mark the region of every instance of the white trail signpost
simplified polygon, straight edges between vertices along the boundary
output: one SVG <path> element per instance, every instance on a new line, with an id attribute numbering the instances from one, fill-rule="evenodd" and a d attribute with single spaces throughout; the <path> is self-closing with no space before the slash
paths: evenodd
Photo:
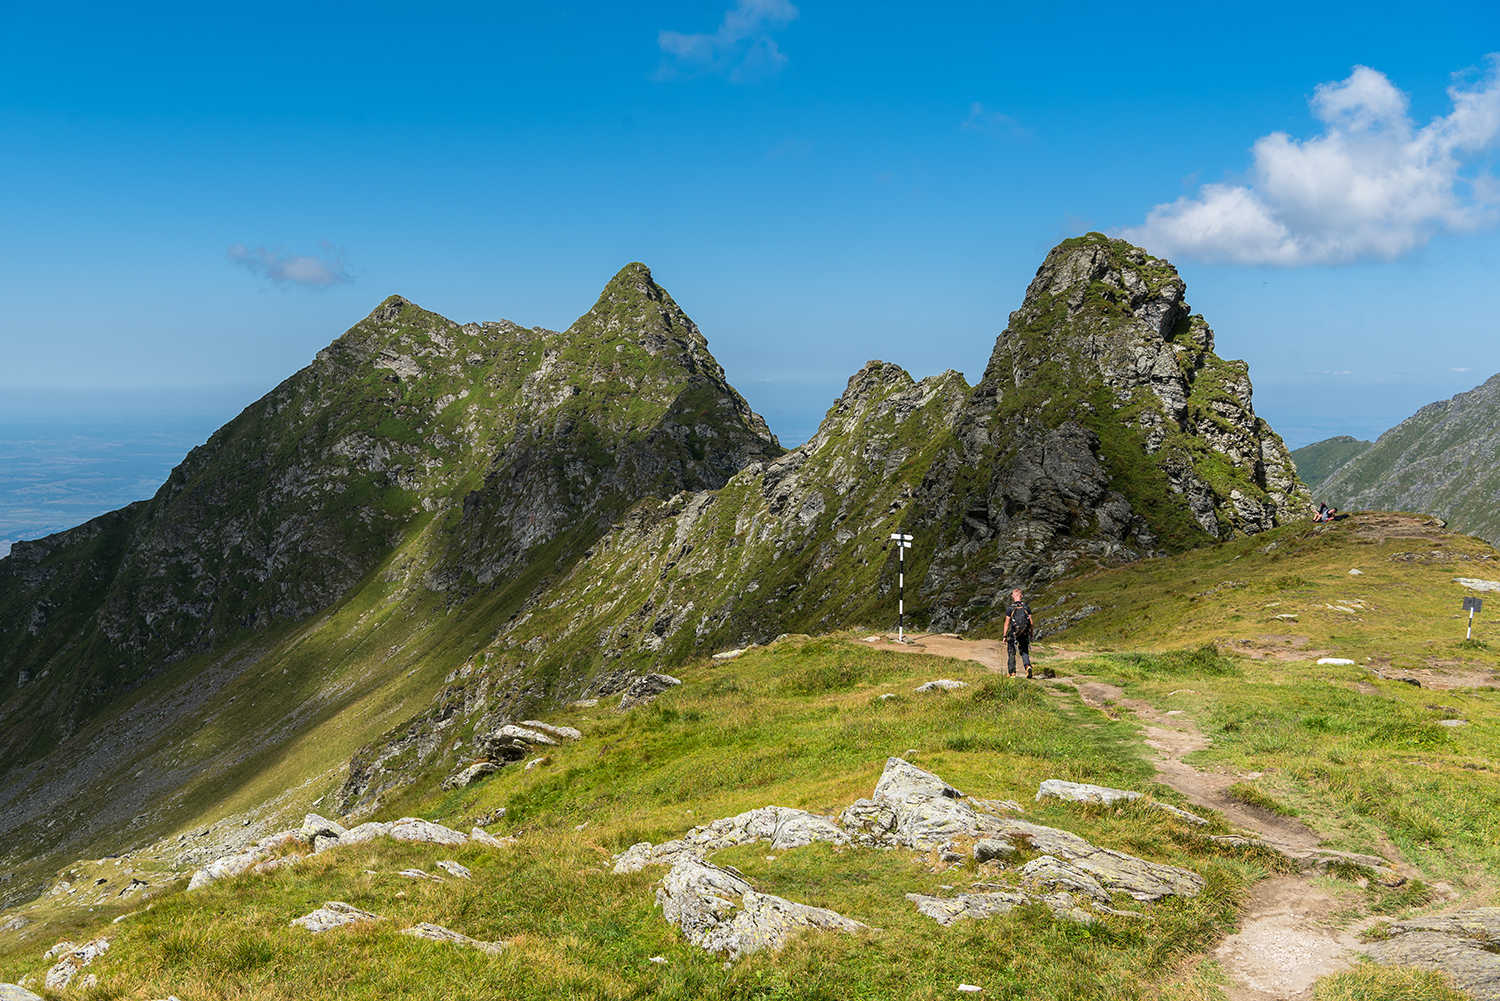
<path id="1" fill-rule="evenodd" d="M 912 546 L 913 536 L 908 534 L 892 533 L 890 537 L 895 543 L 898 548 L 899 558 L 898 583 L 898 642 L 904 643 L 904 552 Z"/>

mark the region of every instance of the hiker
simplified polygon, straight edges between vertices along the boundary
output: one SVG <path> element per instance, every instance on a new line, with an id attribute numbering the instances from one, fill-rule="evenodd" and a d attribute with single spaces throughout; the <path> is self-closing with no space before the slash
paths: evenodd
<path id="1" fill-rule="evenodd" d="M 1329 506 L 1325 503 L 1320 502 L 1319 510 L 1312 520 L 1316 523 L 1331 522 L 1338 509 Z"/>
<path id="2" fill-rule="evenodd" d="M 1012 604 L 1006 616 L 1003 631 L 1008 653 L 1008 676 L 1016 676 L 1016 656 L 1018 648 L 1026 671 L 1026 678 L 1033 678 L 1032 667 L 1029 654 L 1029 647 L 1032 630 L 1031 610 L 1023 599 L 1023 591 L 1017 587 L 1012 593 Z"/>

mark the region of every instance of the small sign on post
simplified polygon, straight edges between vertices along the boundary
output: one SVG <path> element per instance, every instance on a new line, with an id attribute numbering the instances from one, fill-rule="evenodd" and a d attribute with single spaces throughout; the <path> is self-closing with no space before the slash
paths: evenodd
<path id="1" fill-rule="evenodd" d="M 904 643 L 904 552 L 912 546 L 913 536 L 908 534 L 892 533 L 890 538 L 897 545 L 899 556 L 898 587 L 898 642 Z"/>
<path id="2" fill-rule="evenodd" d="M 1463 609 L 1469 613 L 1468 627 L 1465 640 L 1472 639 L 1472 626 L 1474 615 L 1481 611 L 1483 599 L 1478 597 L 1465 597 L 1463 600 Z"/>

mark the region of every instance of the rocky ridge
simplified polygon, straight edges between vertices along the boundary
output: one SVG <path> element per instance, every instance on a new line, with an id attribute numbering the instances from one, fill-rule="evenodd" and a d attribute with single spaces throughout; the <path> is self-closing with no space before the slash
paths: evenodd
<path id="1" fill-rule="evenodd" d="M 895 579 L 891 532 L 914 534 L 906 601 L 913 620 L 967 630 L 997 617 L 1010 586 L 1037 586 L 1082 566 L 1128 561 L 1267 526 L 1307 505 L 1278 439 L 1254 414 L 1243 363 L 1218 360 L 1207 323 L 1190 313 L 1174 268 L 1128 245 L 1095 234 L 1059 245 L 1042 265 L 976 388 L 954 371 L 916 381 L 898 366 L 874 360 L 859 370 L 809 443 L 785 455 L 712 358 L 701 332 L 640 264 L 622 269 L 589 312 L 562 333 L 504 323 L 457 324 L 395 296 L 188 457 L 154 499 L 47 540 L 19 545 L 0 567 L 0 680 L 12 693 L 0 706 L 0 753 L 31 764 L 7 772 L 0 794 L 0 834 L 16 846 L 48 843 L 41 824 L 63 803 L 97 798 L 118 804 L 140 838 L 162 822 L 175 793 L 211 796 L 202 777 L 235 769 L 248 781 L 281 748 L 335 722 L 346 769 L 321 762 L 303 805 L 336 784 L 339 809 L 365 811 L 412 777 L 496 763 L 487 735 L 560 702 L 626 694 L 672 664 L 711 650 L 887 618 Z M 115 730 L 108 714 L 140 711 L 125 756 L 101 770 L 70 765 Z M 180 732 L 236 734 L 207 750 L 173 743 Z"/>

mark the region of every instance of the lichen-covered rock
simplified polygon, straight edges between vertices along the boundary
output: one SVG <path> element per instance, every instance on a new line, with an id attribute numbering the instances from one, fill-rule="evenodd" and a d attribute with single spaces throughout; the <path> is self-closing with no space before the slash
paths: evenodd
<path id="1" fill-rule="evenodd" d="M 1406 965 L 1440 970 L 1449 975 L 1457 988 L 1468 993 L 1477 1001 L 1500 1001 L 1500 908 L 1488 907 L 1437 916 L 1393 922 L 1386 930 L 1388 937 L 1368 944 L 1365 949 L 1376 962 L 1389 965 Z"/>
<path id="2" fill-rule="evenodd" d="M 348 829 L 335 821 L 328 820 L 314 813 L 308 813 L 305 817 L 299 833 L 301 837 L 310 843 L 317 837 L 325 837 L 338 838 L 347 833 Z"/>
<path id="3" fill-rule="evenodd" d="M 243 873 L 268 856 L 269 851 L 265 849 L 255 849 L 250 851 L 223 857 L 194 872 L 189 882 L 188 890 L 195 890 L 216 880 Z"/>
<path id="4" fill-rule="evenodd" d="M 850 840 L 848 833 L 838 826 L 834 819 L 791 808 L 768 806 L 693 828 L 683 838 L 656 845 L 644 842 L 633 845 L 616 857 L 613 871 L 618 874 L 638 871 L 649 865 L 673 865 L 681 858 L 703 859 L 711 852 L 736 845 L 759 842 L 769 844 L 773 850 L 789 850 L 817 842 L 844 844 Z"/>
<path id="5" fill-rule="evenodd" d="M 621 712 L 648 704 L 661 694 L 682 683 L 680 679 L 660 673 L 652 673 L 640 677 L 632 681 L 621 697 L 618 707 Z"/>
<path id="6" fill-rule="evenodd" d="M 306 915 L 290 920 L 289 925 L 300 926 L 313 933 L 320 933 L 338 927 L 359 922 L 382 921 L 386 918 L 339 901 L 328 901 L 321 907 Z"/>
<path id="7" fill-rule="evenodd" d="M 16 984 L 0 983 L 0 1001 L 45 1001 L 42 997 Z"/>
<path id="8" fill-rule="evenodd" d="M 945 927 L 965 918 L 979 920 L 1005 914 L 1018 905 L 1040 902 L 1047 906 L 1058 917 L 1084 924 L 1092 923 L 1097 919 L 1092 913 L 1076 905 L 1071 896 L 1065 892 L 1039 896 L 1018 891 L 991 890 L 946 897 L 909 893 L 906 898 L 914 903 L 920 913 L 932 918 Z"/>
<path id="9" fill-rule="evenodd" d="M 80 945 L 69 943 L 59 943 L 66 948 L 59 950 L 55 945 L 47 958 L 60 954 L 61 958 L 48 971 L 44 979 L 44 985 L 49 990 L 63 990 L 80 971 L 109 949 L 110 942 L 102 936 Z"/>
<path id="10" fill-rule="evenodd" d="M 387 822 L 367 822 L 356 826 L 339 837 L 340 845 L 353 845 L 388 836 L 392 825 Z"/>
<path id="11" fill-rule="evenodd" d="M 465 844 L 469 838 L 460 832 L 436 823 L 416 818 L 406 817 L 390 824 L 386 835 L 395 840 L 455 846 Z"/>
<path id="12" fill-rule="evenodd" d="M 952 679 L 938 679 L 921 684 L 913 690 L 918 693 L 926 693 L 938 691 L 953 691 L 968 687 L 968 683 Z"/>
<path id="13" fill-rule="evenodd" d="M 766 949 L 778 950 L 798 931 L 816 929 L 852 932 L 867 926 L 831 911 L 756 892 L 738 873 L 692 858 L 680 858 L 663 879 L 656 897 L 666 919 L 679 927 L 689 942 L 712 953 L 726 954 L 731 958 Z"/>
<path id="14" fill-rule="evenodd" d="M 401 930 L 401 934 L 432 941 L 465 946 L 492 955 L 498 955 L 508 947 L 506 942 L 481 941 L 432 923 L 422 922 L 415 926 Z"/>
<path id="15" fill-rule="evenodd" d="M 1119 802 L 1137 801 L 1143 798 L 1142 793 L 1082 783 L 1076 783 L 1063 780 L 1049 779 L 1041 782 L 1035 798 L 1040 801 L 1046 798 L 1057 798 L 1065 801 L 1109 805 Z M 1185 822 L 1197 826 L 1205 826 L 1209 821 L 1190 812 L 1170 804 L 1148 801 L 1151 807 L 1168 813 Z"/>
<path id="16" fill-rule="evenodd" d="M 478 779 L 498 771 L 504 764 L 500 762 L 486 761 L 479 761 L 471 764 L 463 765 L 456 771 L 443 780 L 441 787 L 448 790 L 452 790 L 465 788 Z"/>
<path id="17" fill-rule="evenodd" d="M 1018 871 L 1024 885 L 1044 889 L 1060 889 L 1092 899 L 1100 903 L 1108 904 L 1113 900 L 1111 896 L 1090 873 L 1077 866 L 1048 855 L 1042 855 L 1023 865 Z"/>
<path id="18" fill-rule="evenodd" d="M 476 826 L 471 831 L 470 838 L 472 842 L 496 848 L 505 847 L 516 843 L 518 839 L 512 836 L 497 838 L 481 828 Z"/>

